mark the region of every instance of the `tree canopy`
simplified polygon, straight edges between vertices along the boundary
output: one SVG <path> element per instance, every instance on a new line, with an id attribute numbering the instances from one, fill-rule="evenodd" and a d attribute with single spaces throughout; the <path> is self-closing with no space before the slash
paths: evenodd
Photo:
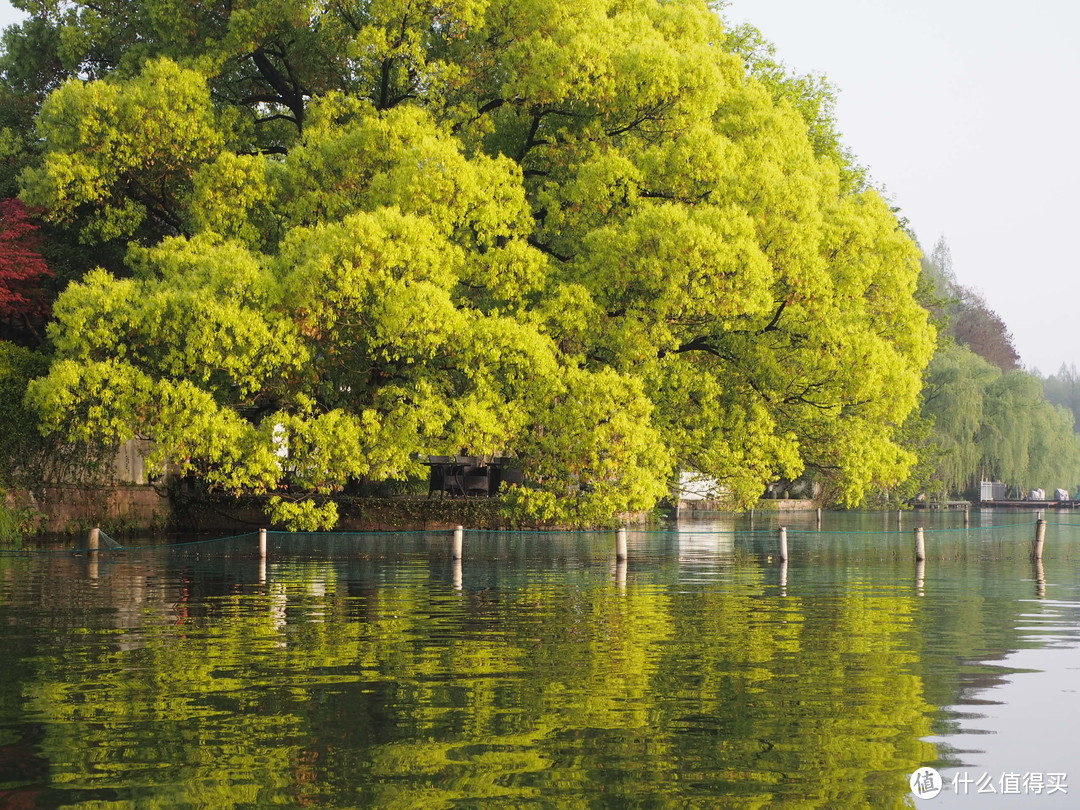
<path id="1" fill-rule="evenodd" d="M 236 5 L 107 0 L 98 4 L 33 2 L 30 20 L 6 34 L 5 82 L 29 85 L 41 100 L 21 194 L 52 222 L 76 228 L 87 245 L 129 244 L 124 265 L 90 272 L 57 300 L 51 336 L 58 354 L 49 373 L 29 389 L 47 427 L 78 439 L 154 438 L 157 455 L 227 490 L 334 492 L 349 478 L 394 479 L 417 471 L 415 453 L 517 454 L 531 483 L 510 498 L 527 519 L 588 523 L 654 504 L 679 468 L 713 476 L 743 504 L 757 498 L 765 482 L 811 469 L 831 480 L 844 501 L 855 504 L 870 487 L 902 480 L 915 458 L 894 437 L 916 404 L 935 335 L 915 297 L 920 252 L 880 196 L 865 184 L 827 125 L 826 87 L 781 81 L 747 56 L 746 36 L 728 37 L 717 12 L 698 0 L 455 0 L 441 4 L 256 0 Z M 16 75 L 11 56 L 44 42 L 34 75 Z M 329 525 L 334 514 L 308 512 L 308 525 Z"/>

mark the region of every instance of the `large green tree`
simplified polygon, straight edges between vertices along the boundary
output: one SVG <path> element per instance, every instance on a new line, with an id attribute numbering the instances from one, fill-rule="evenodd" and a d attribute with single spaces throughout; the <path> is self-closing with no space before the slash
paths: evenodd
<path id="1" fill-rule="evenodd" d="M 745 504 L 767 481 L 811 469 L 830 479 L 842 500 L 855 504 L 869 487 L 901 480 L 915 459 L 893 437 L 915 405 L 934 334 L 914 296 L 919 252 L 878 194 L 863 185 L 827 125 L 827 98 L 808 103 L 815 86 L 782 81 L 748 56 L 747 38 L 727 38 L 717 12 L 698 0 L 558 0 L 305 3 L 257 0 L 229 7 L 142 0 L 100 5 L 35 3 L 23 33 L 56 43 L 56 59 L 73 76 L 47 95 L 35 120 L 41 155 L 22 176 L 24 198 L 95 243 L 132 242 L 122 273 L 92 272 L 55 305 L 57 362 L 30 391 L 48 427 L 81 437 L 153 436 L 158 454 L 226 489 L 273 492 L 286 480 L 314 492 L 331 492 L 350 477 L 395 478 L 414 472 L 414 452 L 517 453 L 534 485 L 513 494 L 517 508 L 536 519 L 589 522 L 655 503 L 677 467 L 713 475 Z"/>

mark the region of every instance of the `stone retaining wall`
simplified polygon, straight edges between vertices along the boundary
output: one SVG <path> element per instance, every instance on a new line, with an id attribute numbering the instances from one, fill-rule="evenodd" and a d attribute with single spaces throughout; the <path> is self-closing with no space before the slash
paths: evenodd
<path id="1" fill-rule="evenodd" d="M 170 524 L 171 510 L 168 498 L 151 486 L 116 485 L 104 487 L 62 487 L 46 488 L 36 493 L 18 491 L 8 495 L 7 504 L 15 508 L 29 508 L 39 514 L 39 530 L 50 533 L 78 533 L 96 526 L 111 534 L 127 531 L 149 532 L 163 529 Z"/>

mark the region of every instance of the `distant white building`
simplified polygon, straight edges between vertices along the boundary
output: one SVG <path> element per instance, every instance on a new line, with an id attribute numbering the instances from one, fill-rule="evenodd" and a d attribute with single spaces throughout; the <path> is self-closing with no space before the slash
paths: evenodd
<path id="1" fill-rule="evenodd" d="M 1007 487 L 1005 483 L 997 481 L 987 481 L 985 480 L 980 482 L 980 501 L 988 501 L 1003 500 L 1007 499 Z"/>
<path id="2" fill-rule="evenodd" d="M 727 492 L 715 479 L 696 472 L 682 471 L 679 475 L 679 479 L 675 495 L 677 501 L 690 501 L 713 500 L 724 496 Z"/>

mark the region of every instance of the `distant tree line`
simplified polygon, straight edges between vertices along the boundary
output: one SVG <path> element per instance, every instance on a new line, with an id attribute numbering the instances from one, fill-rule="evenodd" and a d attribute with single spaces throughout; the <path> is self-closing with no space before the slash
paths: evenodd
<path id="1" fill-rule="evenodd" d="M 1038 487 L 1050 492 L 1062 487 L 1072 494 L 1080 483 L 1080 446 L 1075 429 L 1077 411 L 1068 406 L 1069 379 L 1065 376 L 1044 381 L 1020 368 L 1019 358 L 1005 325 L 979 295 L 955 281 L 948 245 L 943 238 L 923 261 L 922 299 L 940 328 L 937 348 L 927 371 L 920 414 L 931 429 L 923 453 L 924 464 L 921 486 L 936 496 L 961 495 L 977 498 L 981 480 L 999 480 L 1011 486 L 1013 496 L 1021 496 Z M 1080 409 L 1080 396 L 1073 403 Z"/>
<path id="2" fill-rule="evenodd" d="M 1063 363 L 1057 373 L 1042 379 L 1046 398 L 1051 402 L 1067 409 L 1073 414 L 1075 424 L 1080 425 L 1080 373 L 1074 363 Z"/>

